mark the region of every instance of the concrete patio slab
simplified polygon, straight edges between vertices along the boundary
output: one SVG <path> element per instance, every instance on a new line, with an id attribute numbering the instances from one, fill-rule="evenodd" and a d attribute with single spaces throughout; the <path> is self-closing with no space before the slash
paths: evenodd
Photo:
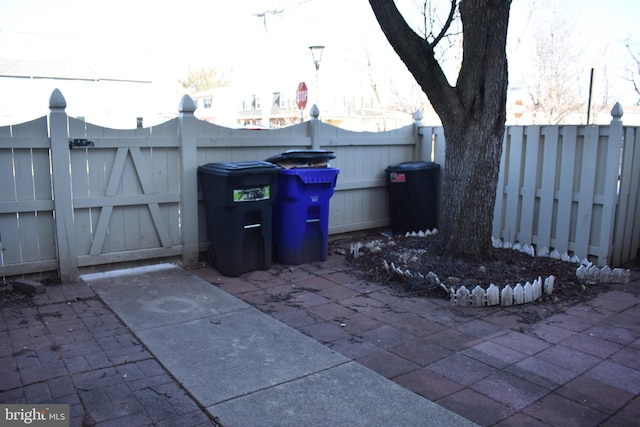
<path id="1" fill-rule="evenodd" d="M 252 308 L 223 315 L 134 332 L 160 361 L 196 398 L 204 406 L 208 406 L 312 374 L 348 362 L 347 358 L 325 347 L 308 337 Z"/>
<path id="2" fill-rule="evenodd" d="M 212 316 L 250 307 L 249 305 L 201 279 L 195 280 L 192 274 L 172 264 L 161 264 L 159 265 L 83 275 L 82 279 L 91 286 L 104 302 L 117 312 L 124 322 L 132 329 L 139 330 Z"/>
<path id="3" fill-rule="evenodd" d="M 329 348 L 198 277 L 174 265 L 163 265 L 86 275 L 81 277 L 124 322 L 153 355 L 208 412 L 226 426 L 262 426 L 267 419 L 280 425 L 335 425 L 366 426 L 374 424 L 405 426 L 424 425 L 457 426 L 476 425 L 464 418 L 400 386 Z"/>
<path id="4" fill-rule="evenodd" d="M 271 420 L 271 425 L 286 426 L 367 426 L 379 425 L 384 426 L 408 427 L 421 426 L 471 426 L 476 425 L 465 418 L 453 414 L 448 410 L 376 374 L 355 362 L 350 362 L 315 374 L 265 390 L 215 405 L 207 409 L 229 425 L 240 426 L 263 426 L 266 420 Z"/>

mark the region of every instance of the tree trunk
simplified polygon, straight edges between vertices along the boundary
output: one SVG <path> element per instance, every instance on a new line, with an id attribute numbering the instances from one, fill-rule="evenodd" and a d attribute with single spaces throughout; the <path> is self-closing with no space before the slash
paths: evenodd
<path id="1" fill-rule="evenodd" d="M 442 200 L 438 240 L 440 251 L 445 254 L 468 259 L 480 259 L 487 258 L 491 250 L 491 233 L 500 159 L 502 150 L 503 132 L 497 131 L 490 123 L 477 121 L 462 121 L 444 126 L 446 144 L 445 161 L 442 186 Z"/>
<path id="2" fill-rule="evenodd" d="M 441 253 L 471 259 L 486 259 L 491 253 L 491 232 L 498 174 L 506 119 L 507 66 L 506 53 L 506 36 L 511 0 L 464 0 L 459 4 L 463 31 L 463 57 L 456 85 L 451 86 L 434 56 L 433 47 L 410 28 L 391 0 L 369 0 L 372 8 L 388 40 L 422 88 L 442 121 L 446 144 L 442 199 L 438 242 Z M 457 2 L 452 0 L 452 8 Z"/>

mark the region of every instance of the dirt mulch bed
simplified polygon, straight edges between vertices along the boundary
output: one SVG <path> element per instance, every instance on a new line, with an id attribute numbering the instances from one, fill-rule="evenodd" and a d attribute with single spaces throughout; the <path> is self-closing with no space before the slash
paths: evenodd
<path id="1" fill-rule="evenodd" d="M 601 293 L 610 289 L 610 285 L 605 283 L 587 284 L 578 281 L 576 275 L 577 264 L 546 257 L 533 257 L 521 251 L 510 249 L 493 249 L 490 260 L 482 262 L 470 262 L 459 259 L 435 255 L 433 249 L 433 239 L 429 237 L 396 237 L 391 240 L 381 239 L 380 249 L 369 250 L 366 246 L 360 250 L 360 257 L 354 258 L 348 251 L 345 255 L 357 274 L 364 279 L 392 286 L 406 295 L 449 299 L 449 294 L 441 287 L 415 276 L 419 271 L 424 277 L 432 271 L 444 285 L 458 287 L 463 285 L 471 291 L 477 284 L 486 289 L 491 283 L 501 288 L 506 285 L 531 283 L 539 277 L 543 280 L 552 274 L 555 278 L 553 295 L 545 295 L 535 304 L 546 304 L 562 306 L 573 305 L 589 300 Z M 389 266 L 392 262 L 399 268 L 413 273 L 413 278 L 403 277 L 387 270 L 384 266 L 384 260 Z"/>

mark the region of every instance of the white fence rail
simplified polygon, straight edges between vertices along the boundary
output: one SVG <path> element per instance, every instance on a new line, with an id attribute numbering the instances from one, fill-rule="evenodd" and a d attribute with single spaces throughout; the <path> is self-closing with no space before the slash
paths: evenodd
<path id="1" fill-rule="evenodd" d="M 112 264 L 179 257 L 185 265 L 194 265 L 207 246 L 206 222 L 197 177 L 197 167 L 206 163 L 264 159 L 288 149 L 328 149 L 337 155 L 330 165 L 341 170 L 330 206 L 329 234 L 335 234 L 389 226 L 385 172 L 387 165 L 405 161 L 432 160 L 444 166 L 444 141 L 442 128 L 415 125 L 380 133 L 346 131 L 320 122 L 315 114 L 311 121 L 282 129 L 263 131 L 225 128 L 197 120 L 193 114 L 196 106 L 187 95 L 181 100 L 178 117 L 155 127 L 131 130 L 108 129 L 66 116 L 66 101 L 57 89 L 50 97 L 51 115 L 20 124 L 0 128 L 0 271 L 2 277 L 57 271 L 62 280 L 75 280 L 81 269 L 111 268 Z M 507 130 L 493 229 L 493 237 L 571 252 L 603 264 L 616 265 L 635 258 L 640 236 L 638 187 L 640 179 L 640 131 L 636 128 L 623 128 L 617 111 L 610 127 L 512 127 Z M 69 147 L 69 140 L 82 139 L 93 142 L 89 147 Z"/>

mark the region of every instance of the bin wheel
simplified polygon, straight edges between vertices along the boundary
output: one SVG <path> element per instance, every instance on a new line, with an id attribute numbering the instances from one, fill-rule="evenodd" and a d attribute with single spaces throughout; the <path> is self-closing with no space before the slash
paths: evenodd
<path id="1" fill-rule="evenodd" d="M 216 254 L 214 248 L 210 246 L 208 251 L 208 255 L 210 264 L 211 267 L 216 268 L 217 266 Z"/>

